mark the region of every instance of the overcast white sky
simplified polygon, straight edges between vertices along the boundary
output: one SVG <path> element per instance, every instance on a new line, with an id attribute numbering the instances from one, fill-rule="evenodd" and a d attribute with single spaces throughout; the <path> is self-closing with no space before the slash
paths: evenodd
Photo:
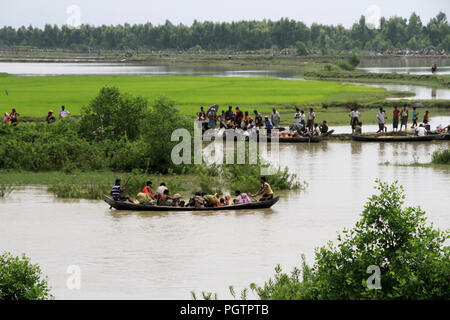
<path id="1" fill-rule="evenodd" d="M 150 22 L 154 24 L 162 24 L 167 19 L 176 24 L 180 23 L 191 24 L 195 18 L 200 21 L 227 21 L 271 19 L 276 20 L 282 17 L 286 17 L 302 21 L 309 25 L 314 22 L 325 24 L 342 24 L 347 27 L 352 25 L 363 14 L 371 20 L 375 20 L 380 16 L 390 17 L 395 15 L 407 17 L 414 11 L 422 18 L 422 22 L 426 22 L 440 11 L 445 12 L 449 17 L 450 0 L 310 0 L 119 0 L 0 0 L 0 26 L 9 25 L 14 27 L 31 25 L 41 27 L 47 23 L 60 25 L 76 21 L 78 16 L 76 10 L 68 12 L 68 8 L 72 5 L 76 5 L 80 9 L 79 22 L 97 25 L 105 24 L 142 23 Z"/>

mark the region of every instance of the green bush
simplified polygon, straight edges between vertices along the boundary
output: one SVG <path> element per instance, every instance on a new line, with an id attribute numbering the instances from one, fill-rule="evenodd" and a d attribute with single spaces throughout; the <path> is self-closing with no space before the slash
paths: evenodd
<path id="1" fill-rule="evenodd" d="M 338 237 L 338 243 L 336 247 L 331 243 L 316 250 L 314 267 L 309 267 L 303 262 L 302 270 L 296 269 L 290 274 L 285 274 L 277 266 L 275 277 L 261 286 L 251 285 L 261 299 L 415 299 L 450 299 L 450 247 L 444 244 L 449 238 L 449 231 L 443 232 L 426 224 L 425 212 L 419 207 L 404 207 L 404 190 L 395 183 L 389 185 L 378 181 L 377 189 L 381 194 L 370 197 L 363 210 L 361 219 L 352 230 L 344 230 Z M 369 276 L 367 268 L 373 265 L 379 267 L 381 272 L 381 289 L 369 289 L 366 282 Z"/>
<path id="2" fill-rule="evenodd" d="M 15 257 L 10 253 L 4 253 L 0 255 L 0 300 L 43 300 L 54 299 L 50 292 L 50 288 L 47 282 L 47 278 L 43 276 L 40 267 L 36 264 L 31 264 L 30 259 L 23 255 L 20 257 Z"/>

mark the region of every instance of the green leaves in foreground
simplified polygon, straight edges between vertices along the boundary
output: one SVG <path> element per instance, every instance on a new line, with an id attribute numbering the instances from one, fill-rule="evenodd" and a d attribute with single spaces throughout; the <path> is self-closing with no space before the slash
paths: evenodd
<path id="1" fill-rule="evenodd" d="M 343 231 L 338 237 L 337 247 L 331 243 L 316 250 L 314 267 L 308 267 L 304 261 L 301 270 L 296 269 L 290 274 L 283 273 L 281 268 L 277 267 L 275 276 L 261 287 L 252 285 L 253 289 L 261 299 L 450 299 L 450 247 L 443 245 L 449 237 L 448 231 L 443 232 L 426 223 L 425 212 L 419 207 L 404 207 L 404 189 L 396 183 L 390 184 L 377 181 L 377 189 L 379 194 L 371 196 L 365 206 L 360 219 L 353 229 Z M 376 266 L 380 268 L 381 289 L 369 289 L 366 284 L 370 275 L 367 271 L 368 266 Z"/>
<path id="2" fill-rule="evenodd" d="M 0 300 L 44 300 L 53 299 L 53 297 L 50 293 L 50 288 L 47 282 L 47 278 L 43 277 L 41 269 L 37 264 L 32 264 L 29 259 L 24 255 L 21 257 L 15 257 L 10 253 L 5 253 L 0 256 Z"/>

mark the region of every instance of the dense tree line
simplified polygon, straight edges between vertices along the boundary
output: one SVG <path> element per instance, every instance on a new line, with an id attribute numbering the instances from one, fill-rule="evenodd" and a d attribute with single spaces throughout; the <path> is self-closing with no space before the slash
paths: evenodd
<path id="1" fill-rule="evenodd" d="M 323 53 L 339 50 L 372 50 L 405 49 L 415 50 L 432 48 L 450 50 L 450 27 L 445 13 L 440 12 L 425 25 L 415 12 L 407 19 L 401 17 L 381 18 L 379 28 L 371 28 L 363 16 L 350 28 L 346 28 L 341 25 L 331 26 L 313 23 L 310 27 L 301 22 L 285 18 L 278 21 L 265 20 L 261 21 L 243 21 L 227 23 L 201 22 L 196 21 L 190 26 L 173 24 L 169 21 L 162 25 L 143 24 L 108 26 L 104 25 L 100 26 L 83 25 L 78 28 L 67 26 L 46 25 L 44 29 L 23 26 L 17 29 L 6 26 L 0 29 L 0 47 L 7 48 L 21 46 L 41 48 L 59 48 L 80 50 L 101 49 L 144 49 L 161 50 L 166 49 L 189 50 L 250 50 L 296 48 L 303 54 L 312 49 L 319 50 Z"/>

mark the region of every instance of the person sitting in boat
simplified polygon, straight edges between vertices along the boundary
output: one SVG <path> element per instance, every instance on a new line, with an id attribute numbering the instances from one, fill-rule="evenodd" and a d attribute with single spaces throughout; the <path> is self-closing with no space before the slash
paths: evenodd
<path id="1" fill-rule="evenodd" d="M 121 194 L 126 191 L 126 188 L 125 187 L 121 188 L 121 181 L 120 179 L 116 179 L 115 182 L 114 186 L 113 186 L 111 191 L 111 195 L 115 201 L 122 201 L 127 200 L 132 203 L 135 203 L 127 196 Z"/>
<path id="2" fill-rule="evenodd" d="M 320 126 L 319 125 L 320 132 L 322 135 L 327 133 L 329 128 L 328 127 L 327 122 L 324 120 Z"/>
<path id="3" fill-rule="evenodd" d="M 219 204 L 219 198 L 217 193 L 213 195 L 211 194 L 204 195 L 203 198 L 206 202 L 206 206 L 211 207 L 217 207 Z"/>
<path id="4" fill-rule="evenodd" d="M 219 205 L 220 207 L 225 206 L 225 199 L 224 198 L 220 198 L 219 203 Z"/>
<path id="5" fill-rule="evenodd" d="M 225 203 L 224 205 L 226 206 L 234 204 L 233 203 L 233 199 L 232 201 L 231 195 L 227 194 L 226 196 L 225 194 Z"/>
<path id="6" fill-rule="evenodd" d="M 262 176 L 260 179 L 261 185 L 260 189 L 251 197 L 255 197 L 259 195 L 263 195 L 262 196 L 260 199 L 260 201 L 264 201 L 271 200 L 273 197 L 273 192 L 270 185 L 267 181 L 266 177 Z"/>
<path id="7" fill-rule="evenodd" d="M 194 207 L 197 208 L 205 207 L 205 201 L 202 196 L 200 192 L 196 192 L 194 197 L 193 200 Z"/>
<path id="8" fill-rule="evenodd" d="M 187 204 L 186 203 L 186 207 L 194 208 L 195 206 L 195 196 L 192 196 L 189 200 Z"/>
<path id="9" fill-rule="evenodd" d="M 362 122 L 358 122 L 355 127 L 354 130 L 354 134 L 357 135 L 361 135 L 362 133 Z"/>
<path id="10" fill-rule="evenodd" d="M 163 194 L 158 197 L 157 200 L 157 205 L 160 206 L 171 206 L 172 202 L 172 197 L 170 197 L 168 188 L 163 191 Z"/>
<path id="11" fill-rule="evenodd" d="M 185 204 L 181 205 L 181 200 L 182 196 L 180 194 L 176 193 L 172 198 L 171 206 L 177 207 L 178 206 L 185 206 L 183 205 Z"/>
<path id="12" fill-rule="evenodd" d="M 139 204 L 149 205 L 153 204 L 154 200 L 152 199 L 148 193 L 145 193 L 141 192 L 137 194 L 136 199 Z"/>
<path id="13" fill-rule="evenodd" d="M 319 125 L 316 123 L 314 123 L 314 128 L 312 134 L 312 136 L 319 136 L 320 134 Z"/>
<path id="14" fill-rule="evenodd" d="M 254 114 L 255 124 L 258 128 L 261 128 L 263 125 L 263 119 L 261 114 L 256 110 L 254 110 Z"/>
<path id="15" fill-rule="evenodd" d="M 426 130 L 423 124 L 421 123 L 415 130 L 416 136 L 425 136 L 426 134 Z"/>
<path id="16" fill-rule="evenodd" d="M 240 190 L 236 190 L 235 193 L 236 198 L 234 199 L 234 203 L 237 204 L 239 204 L 250 203 L 251 201 L 247 194 L 245 193 L 241 193 Z"/>
<path id="17" fill-rule="evenodd" d="M 163 182 L 159 184 L 161 185 L 157 188 L 156 193 L 158 195 L 162 195 L 166 189 L 169 189 L 165 186 L 167 185 Z"/>
<path id="18" fill-rule="evenodd" d="M 142 190 L 141 193 L 148 194 L 150 198 L 154 200 L 155 198 L 155 196 L 152 189 L 152 181 L 148 181 L 147 180 L 146 185 Z"/>

